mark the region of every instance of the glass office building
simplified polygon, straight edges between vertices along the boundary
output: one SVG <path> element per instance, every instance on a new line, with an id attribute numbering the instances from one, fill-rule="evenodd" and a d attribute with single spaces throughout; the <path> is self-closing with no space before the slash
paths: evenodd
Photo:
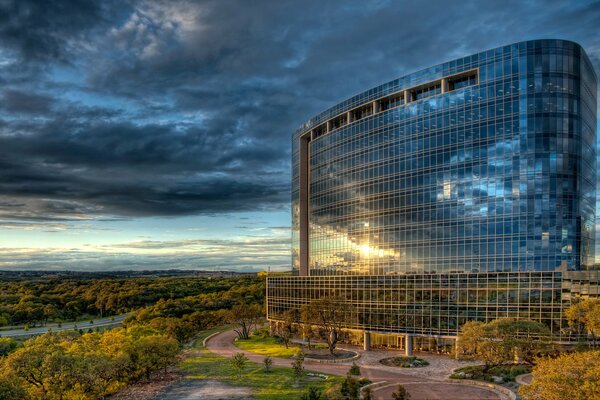
<path id="1" fill-rule="evenodd" d="M 486 321 L 506 316 L 544 321 L 560 340 L 571 340 L 562 315 L 574 296 L 597 295 L 598 277 L 593 268 L 596 188 L 596 76 L 589 58 L 578 44 L 562 40 L 534 40 L 493 49 L 434 66 L 370 89 L 338 104 L 306 122 L 293 134 L 292 209 L 292 277 L 268 278 L 268 315 L 270 319 L 319 297 L 335 296 L 352 303 L 354 311 L 347 328 L 372 332 L 429 337 L 455 337 L 463 322 L 475 319 Z"/>

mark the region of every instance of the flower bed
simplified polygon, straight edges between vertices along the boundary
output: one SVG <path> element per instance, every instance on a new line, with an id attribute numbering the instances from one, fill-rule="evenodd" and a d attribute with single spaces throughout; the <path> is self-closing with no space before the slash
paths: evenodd
<path id="1" fill-rule="evenodd" d="M 405 368 L 415 368 L 428 366 L 430 364 L 426 360 L 412 356 L 410 357 L 395 357 L 387 358 L 380 360 L 380 363 L 387 366 L 391 366 Z"/>

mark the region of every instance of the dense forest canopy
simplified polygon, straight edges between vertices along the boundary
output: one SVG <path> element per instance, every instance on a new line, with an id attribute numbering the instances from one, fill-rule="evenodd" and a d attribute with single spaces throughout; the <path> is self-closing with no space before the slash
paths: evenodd
<path id="1" fill-rule="evenodd" d="M 73 318 L 85 313 L 115 314 L 136 310 L 124 323 L 123 327 L 105 331 L 78 330 L 50 333 L 18 343 L 7 338 L 0 345 L 0 399 L 17 400 L 97 400 L 117 391 L 133 381 L 150 377 L 152 373 L 174 362 L 180 349 L 201 331 L 236 321 L 235 309 L 256 308 L 261 310 L 264 303 L 265 287 L 264 277 L 255 275 L 233 277 L 117 278 L 58 280 L 19 280 L 2 283 L 2 310 L 6 318 L 14 322 L 20 308 L 29 308 L 31 313 L 53 306 L 63 318 Z M 60 307 L 70 305 L 71 314 L 63 313 Z"/>
<path id="2" fill-rule="evenodd" d="M 79 276 L 46 278 L 44 277 L 0 280 L 0 326 L 28 324 L 32 326 L 37 324 L 73 320 L 86 316 L 104 317 L 128 312 L 152 305 L 160 300 L 168 304 L 164 306 L 182 307 L 183 302 L 175 306 L 167 300 L 180 299 L 200 294 L 205 295 L 213 294 L 214 299 L 206 301 L 213 302 L 218 301 L 217 294 L 235 287 L 242 291 L 244 287 L 261 284 L 256 275 L 244 275 L 235 277 L 200 277 L 188 276 L 166 277 L 143 277 L 127 278 L 115 277 L 87 278 Z M 264 293 L 253 295 L 255 301 L 262 302 Z M 191 299 L 186 304 L 193 307 L 195 302 Z M 182 314 L 186 310 L 180 310 L 176 312 Z"/>

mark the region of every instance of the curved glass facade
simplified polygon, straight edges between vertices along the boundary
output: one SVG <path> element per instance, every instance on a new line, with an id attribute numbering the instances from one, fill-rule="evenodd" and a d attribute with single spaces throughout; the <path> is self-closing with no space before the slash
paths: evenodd
<path id="1" fill-rule="evenodd" d="M 594 262 L 596 78 L 587 56 L 577 44 L 560 40 L 540 40 L 514 44 L 451 61 L 378 86 L 337 105 L 307 122 L 293 136 L 293 271 L 300 275 L 363 274 L 372 275 L 423 273 L 579 270 Z M 302 177 L 307 181 L 306 190 L 302 191 Z M 304 157 L 307 163 L 302 176 Z M 308 226 L 302 231 L 303 220 Z"/>
<path id="2" fill-rule="evenodd" d="M 337 105 L 306 122 L 293 134 L 292 233 L 292 276 L 267 278 L 268 319 L 276 319 L 284 311 L 299 307 L 315 299 L 332 296 L 346 300 L 354 305 L 348 328 L 391 334 L 453 337 L 467 320 L 487 321 L 502 317 L 533 319 L 547 324 L 559 340 L 575 341 L 564 320 L 564 311 L 575 297 L 600 296 L 600 271 L 593 271 L 596 186 L 596 105 L 597 79 L 587 55 L 577 43 L 560 40 L 537 40 L 513 44 L 447 62 L 370 89 Z"/>

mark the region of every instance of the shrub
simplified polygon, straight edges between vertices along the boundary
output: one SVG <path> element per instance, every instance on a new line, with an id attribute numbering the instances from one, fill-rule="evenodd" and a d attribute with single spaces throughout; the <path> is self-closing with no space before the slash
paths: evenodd
<path id="1" fill-rule="evenodd" d="M 304 370 L 303 366 L 304 360 L 305 357 L 303 352 L 298 352 L 300 353 L 297 353 L 293 362 L 292 363 L 292 367 L 294 371 L 294 375 L 297 377 L 301 376 L 303 374 Z"/>
<path id="2" fill-rule="evenodd" d="M 449 377 L 452 379 L 468 379 L 483 380 L 492 382 L 494 380 L 493 376 L 498 376 L 502 377 L 504 381 L 514 381 L 515 377 L 519 375 L 531 372 L 531 367 L 527 365 L 502 365 L 490 368 L 486 371 L 483 366 L 471 366 L 458 369 Z"/>
<path id="3" fill-rule="evenodd" d="M 252 334 L 252 336 L 263 339 L 265 339 L 271 336 L 269 332 L 269 328 L 267 327 L 263 327 L 265 328 L 256 329 Z"/>
<path id="4" fill-rule="evenodd" d="M 351 400 L 358 399 L 360 386 L 359 385 L 359 381 L 355 378 L 349 373 L 348 374 L 345 379 L 342 383 L 340 391 L 342 395 L 346 398 Z"/>
<path id="5" fill-rule="evenodd" d="M 231 364 L 233 368 L 237 373 L 238 378 L 240 378 L 242 372 L 245 367 L 248 360 L 248 358 L 243 354 L 245 353 L 237 352 L 231 359 Z"/>
<path id="6" fill-rule="evenodd" d="M 407 390 L 406 389 L 403 385 L 399 384 L 396 392 L 392 393 L 392 399 L 397 400 L 409 400 L 411 397 Z"/>
<path id="7" fill-rule="evenodd" d="M 349 371 L 350 374 L 353 375 L 358 376 L 361 374 L 360 369 L 360 367 L 355 363 L 353 363 Z"/>
<path id="8" fill-rule="evenodd" d="M 271 357 L 269 356 L 268 356 L 264 358 L 263 363 L 265 372 L 271 372 L 273 362 Z"/>
<path id="9" fill-rule="evenodd" d="M 301 400 L 323 400 L 322 392 L 317 388 L 315 387 L 309 387 L 308 391 L 304 394 L 301 396 Z"/>
<path id="10" fill-rule="evenodd" d="M 414 356 L 409 357 L 396 357 L 388 358 L 380 360 L 382 364 L 390 366 L 395 366 L 405 368 L 424 367 L 429 365 L 429 362 L 423 359 L 418 358 Z"/>

